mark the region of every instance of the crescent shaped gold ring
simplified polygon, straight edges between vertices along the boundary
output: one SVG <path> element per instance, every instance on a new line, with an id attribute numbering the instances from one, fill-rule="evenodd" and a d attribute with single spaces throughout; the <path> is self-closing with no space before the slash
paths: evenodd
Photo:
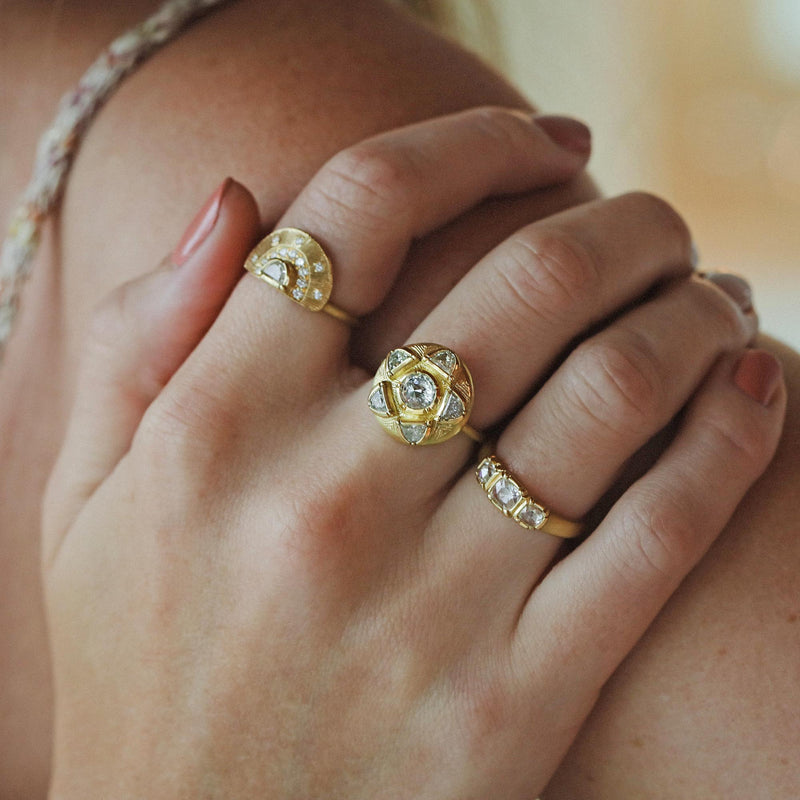
<path id="1" fill-rule="evenodd" d="M 321 311 L 351 326 L 356 325 L 357 319 L 345 311 L 329 302 L 333 284 L 333 271 L 331 261 L 320 244 L 309 234 L 297 228 L 283 228 L 274 231 L 259 242 L 247 257 L 244 266 L 254 276 L 280 291 L 298 304 L 311 311 Z"/>

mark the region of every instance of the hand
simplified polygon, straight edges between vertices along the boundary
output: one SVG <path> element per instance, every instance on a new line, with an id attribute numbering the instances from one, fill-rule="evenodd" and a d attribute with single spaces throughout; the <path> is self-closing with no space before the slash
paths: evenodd
<path id="1" fill-rule="evenodd" d="M 721 528 L 771 456 L 779 434 L 785 396 L 776 362 L 765 353 L 742 350 L 755 332 L 755 316 L 709 282 L 689 278 L 689 236 L 680 218 L 659 200 L 640 194 L 589 204 L 523 228 L 484 257 L 422 321 L 410 340 L 441 342 L 459 353 L 476 377 L 475 427 L 486 430 L 512 415 L 495 451 L 536 497 L 566 517 L 583 517 L 634 453 L 686 406 L 677 437 L 582 544 L 554 566 L 559 540 L 518 528 L 489 504 L 472 474 L 471 444 L 464 435 L 431 448 L 406 448 L 386 436 L 365 408 L 369 376 L 347 362 L 348 330 L 338 321 L 308 312 L 248 276 L 227 296 L 258 230 L 255 205 L 242 186 L 225 185 L 214 227 L 179 268 L 167 267 L 121 290 L 99 311 L 87 348 L 71 425 L 44 504 L 45 576 L 56 685 L 55 797 L 530 798 L 544 787 L 607 678 Z M 521 191 L 574 169 L 530 119 L 496 110 L 464 113 L 383 135 L 339 155 L 316 176 L 279 223 L 308 230 L 324 243 L 337 267 L 333 303 L 362 315 L 379 305 L 395 279 L 412 238 L 444 223 L 489 194 Z M 611 318 L 562 362 L 559 356 L 577 335 Z"/>

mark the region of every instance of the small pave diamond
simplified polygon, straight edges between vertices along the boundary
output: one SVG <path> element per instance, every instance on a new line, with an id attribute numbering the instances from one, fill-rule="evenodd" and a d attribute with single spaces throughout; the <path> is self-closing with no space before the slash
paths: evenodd
<path id="1" fill-rule="evenodd" d="M 305 237 L 299 236 L 295 238 L 295 245 L 299 246 L 303 245 L 305 241 Z"/>
<path id="2" fill-rule="evenodd" d="M 445 421 L 450 421 L 458 419 L 463 416 L 465 411 L 463 402 L 461 400 L 456 394 L 451 392 L 445 399 L 444 410 L 440 418 Z"/>
<path id="3" fill-rule="evenodd" d="M 319 273 L 320 273 L 324 272 L 325 268 L 323 264 L 319 262 L 315 262 L 313 266 L 314 268 L 314 272 Z"/>
<path id="4" fill-rule="evenodd" d="M 306 278 L 309 276 L 309 272 L 307 268 L 301 265 L 298 269 L 298 274 L 302 277 Z"/>
<path id="5" fill-rule="evenodd" d="M 312 297 L 313 299 L 318 301 L 323 299 L 323 293 L 320 289 L 316 288 L 312 290 Z"/>
<path id="6" fill-rule="evenodd" d="M 492 460 L 486 457 L 479 465 L 476 471 L 477 477 L 481 485 L 485 487 L 492 477 L 496 474 L 497 470 L 496 466 Z"/>
<path id="7" fill-rule="evenodd" d="M 305 264 L 305 259 L 302 257 L 297 257 L 295 260 L 296 265 L 299 267 L 303 267 Z"/>
<path id="8" fill-rule="evenodd" d="M 271 279 L 280 286 L 286 286 L 290 282 L 286 265 L 281 261 L 277 259 L 272 259 L 261 266 L 261 274 Z"/>
<path id="9" fill-rule="evenodd" d="M 531 501 L 528 502 L 516 515 L 517 520 L 527 527 L 533 528 L 537 528 L 545 522 L 547 515 L 543 509 Z"/>
<path id="10" fill-rule="evenodd" d="M 513 509 L 522 498 L 521 490 L 513 480 L 507 477 L 501 477 L 492 487 L 491 492 L 498 504 L 504 511 L 509 512 Z"/>
<path id="11" fill-rule="evenodd" d="M 279 249 L 279 255 L 283 257 L 287 257 L 288 255 L 288 249 L 284 247 Z"/>
<path id="12" fill-rule="evenodd" d="M 413 372 L 402 380 L 400 387 L 400 396 L 404 404 L 410 409 L 419 410 L 429 409 L 435 404 L 437 396 L 437 389 L 435 381 L 426 373 L 418 372 Z"/>
<path id="13" fill-rule="evenodd" d="M 448 374 L 450 374 L 456 365 L 457 361 L 457 357 L 451 350 L 443 349 L 429 356 L 430 360 Z"/>
<path id="14" fill-rule="evenodd" d="M 305 278 L 301 277 L 297 279 L 297 286 L 300 288 L 304 289 L 308 286 L 308 282 Z"/>
<path id="15" fill-rule="evenodd" d="M 271 240 L 271 244 L 273 247 L 277 246 L 280 242 L 280 237 L 276 235 L 274 236 L 273 236 Z"/>
<path id="16" fill-rule="evenodd" d="M 371 392 L 368 403 L 371 410 L 380 415 L 388 415 L 389 411 L 385 391 L 383 384 L 379 384 Z"/>
<path id="17" fill-rule="evenodd" d="M 390 373 L 392 373 L 405 363 L 413 358 L 407 351 L 400 349 L 396 349 L 391 352 L 387 358 L 387 367 Z"/>
<path id="18" fill-rule="evenodd" d="M 427 428 L 426 424 L 416 423 L 400 423 L 399 425 L 402 435 L 409 444 L 417 444 L 424 438 Z"/>
<path id="19" fill-rule="evenodd" d="M 299 288 L 295 288 L 292 292 L 292 297 L 298 301 L 302 300 L 304 295 L 303 291 Z"/>

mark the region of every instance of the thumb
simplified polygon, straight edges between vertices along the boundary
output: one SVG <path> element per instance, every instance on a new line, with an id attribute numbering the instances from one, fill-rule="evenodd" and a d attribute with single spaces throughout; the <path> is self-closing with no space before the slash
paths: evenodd
<path id="1" fill-rule="evenodd" d="M 45 502 L 45 532 L 66 529 L 83 505 L 125 454 L 147 408 L 193 350 L 217 316 L 239 277 L 249 249 L 260 231 L 256 201 L 245 187 L 228 178 L 217 188 L 189 226 L 174 252 L 153 272 L 118 287 L 96 309 L 89 329 L 78 373 L 74 404 L 61 453 L 50 479 Z"/>

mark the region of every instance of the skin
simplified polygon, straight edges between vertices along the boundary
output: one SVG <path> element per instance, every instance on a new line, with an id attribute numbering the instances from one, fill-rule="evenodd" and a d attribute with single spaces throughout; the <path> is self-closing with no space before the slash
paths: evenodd
<path id="1" fill-rule="evenodd" d="M 520 106 L 523 102 L 493 74 L 413 26 L 371 19 L 367 6 L 343 4 L 370 27 L 370 36 L 344 23 L 301 61 L 294 54 L 308 29 L 299 23 L 312 10 L 276 4 L 275 13 L 286 15 L 279 59 L 245 47 L 244 36 L 269 37 L 268 23 L 242 2 L 193 29 L 140 71 L 110 103 L 91 130 L 77 162 L 65 203 L 42 253 L 39 272 L 27 292 L 25 313 L 2 372 L 2 462 L 21 466 L 2 475 L 2 549 L 16 566 L 4 589 L 3 701 L 5 796 L 44 796 L 50 711 L 43 621 L 37 584 L 38 509 L 44 482 L 63 436 L 81 337 L 90 308 L 114 286 L 156 264 L 221 175 L 232 172 L 253 189 L 266 226 L 332 152 L 377 130 L 467 106 L 487 103 Z M 787 712 L 796 696 L 797 608 L 797 546 L 790 504 L 799 486 L 792 453 L 798 442 L 798 411 L 790 404 L 787 427 L 775 461 L 714 548 L 681 589 L 605 689 L 601 701 L 546 795 L 555 797 L 678 796 L 690 785 L 695 796 L 744 793 L 791 794 L 799 779 L 791 756 L 800 740 L 796 719 Z M 29 63 L 46 96 L 39 110 L 16 122 L 4 158 L 4 207 L 24 179 L 24 165 L 7 155 L 28 147 L 58 92 L 77 76 L 89 56 L 123 20 L 97 20 L 96 26 L 56 46 L 56 55 L 73 70 L 39 72 Z M 586 196 L 588 184 L 578 183 L 543 196 L 485 206 L 475 216 L 492 224 L 492 235 L 471 240 L 463 260 L 468 263 L 521 224 Z M 319 88 L 321 72 L 349 99 L 330 121 L 330 93 Z M 784 362 L 790 396 L 799 379 L 796 356 L 771 343 Z M 154 113 L 154 94 L 191 107 L 192 115 Z M 417 322 L 402 320 L 400 303 L 385 323 L 403 338 Z M 418 264 L 424 264 L 448 242 L 445 234 L 437 243 L 419 245 Z M 232 49 L 225 66 L 207 53 L 219 52 L 218 36 Z M 467 219 L 449 230 L 460 241 L 475 228 Z M 34 25 L 16 6 L 8 7 L 13 24 Z M 64 30 L 85 16 L 66 4 Z M 228 93 L 224 109 L 209 99 L 223 85 Z M 464 264 L 455 262 L 440 279 L 446 284 Z M 709 749 L 723 730 L 731 746 Z M 372 339 L 381 355 L 388 348 L 379 331 Z M 355 355 L 366 362 L 376 357 L 362 345 Z M 132 5 L 122 13 L 138 19 L 143 10 Z M 752 630 L 758 630 L 762 648 L 752 648 Z M 451 69 L 438 68 L 445 55 Z M 711 665 L 698 673 L 697 662 Z"/>

